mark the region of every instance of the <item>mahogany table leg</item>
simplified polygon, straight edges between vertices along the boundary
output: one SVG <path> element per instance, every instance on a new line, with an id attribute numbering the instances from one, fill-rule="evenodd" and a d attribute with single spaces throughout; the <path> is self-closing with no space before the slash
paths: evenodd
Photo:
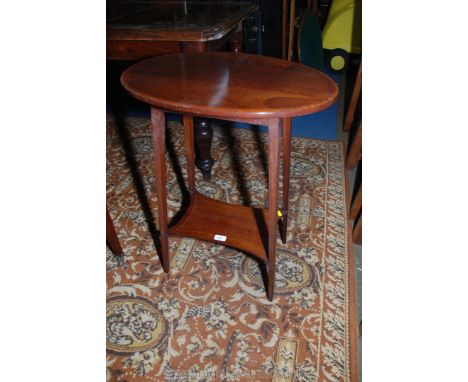
<path id="1" fill-rule="evenodd" d="M 114 254 L 116 256 L 123 256 L 123 251 L 118 238 L 112 219 L 106 205 L 106 239 L 107 243 Z"/>
<path id="2" fill-rule="evenodd" d="M 267 297 L 271 302 L 273 298 L 275 277 L 275 268 L 277 229 L 277 208 L 278 186 L 279 160 L 280 132 L 280 128 L 279 119 L 273 119 L 268 122 L 268 191 L 268 276 Z"/>
<path id="3" fill-rule="evenodd" d="M 289 194 L 290 172 L 290 158 L 291 150 L 290 152 L 291 142 L 291 118 L 285 118 L 282 120 L 283 130 L 283 192 L 282 223 L 282 234 L 281 232 L 282 243 L 285 244 L 286 243 L 287 235 L 288 216 Z"/>
<path id="4" fill-rule="evenodd" d="M 196 164 L 202 173 L 204 179 L 208 181 L 211 177 L 211 169 L 215 160 L 211 156 L 211 147 L 213 136 L 213 131 L 211 125 L 211 121 L 207 119 L 201 118 L 195 118 L 195 130 L 196 152 L 197 157 L 196 160 Z"/>
<path id="5" fill-rule="evenodd" d="M 184 134 L 185 145 L 186 151 L 187 169 L 188 183 L 189 186 L 188 189 L 191 196 L 195 191 L 195 171 L 194 156 L 195 158 L 194 149 L 194 138 L 193 121 L 193 117 L 188 115 L 183 115 Z"/>
<path id="6" fill-rule="evenodd" d="M 164 272 L 169 272 L 170 265 L 169 260 L 168 234 L 167 229 L 167 207 L 166 184 L 165 133 L 165 120 L 164 111 L 163 111 L 151 106 L 151 117 L 152 133 L 153 151 L 156 179 L 156 187 L 158 202 L 159 228 L 160 236 L 161 261 Z"/>
<path id="7" fill-rule="evenodd" d="M 242 31 L 239 32 L 238 32 L 230 39 L 229 43 L 231 52 L 236 53 L 242 53 L 243 51 L 243 42 Z"/>

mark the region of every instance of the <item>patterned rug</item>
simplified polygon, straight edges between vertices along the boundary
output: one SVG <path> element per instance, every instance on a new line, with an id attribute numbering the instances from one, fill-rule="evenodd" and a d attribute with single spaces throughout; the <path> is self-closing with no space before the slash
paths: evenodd
<path id="1" fill-rule="evenodd" d="M 171 270 L 168 275 L 163 272 L 152 238 L 151 219 L 157 220 L 150 124 L 148 119 L 130 118 L 122 122 L 129 133 L 123 140 L 115 121 L 108 116 L 107 127 L 107 203 L 125 253 L 125 263 L 122 267 L 107 247 L 107 381 L 350 381 L 350 344 L 347 227 L 342 143 L 292 138 L 290 213 L 287 245 L 283 245 L 278 235 L 275 296 L 272 303 L 267 300 L 259 263 L 250 256 L 230 248 L 188 238 L 170 238 Z M 212 155 L 215 160 L 211 181 L 204 181 L 197 169 L 197 189 L 207 196 L 231 203 L 264 206 L 267 199 L 267 147 L 265 133 L 240 129 L 215 128 Z M 169 217 L 174 216 L 181 207 L 185 190 L 180 182 L 181 176 L 186 177 L 183 132 L 177 122 L 170 122 L 168 130 L 168 199 Z M 148 211 L 148 202 L 152 205 L 153 217 Z"/>

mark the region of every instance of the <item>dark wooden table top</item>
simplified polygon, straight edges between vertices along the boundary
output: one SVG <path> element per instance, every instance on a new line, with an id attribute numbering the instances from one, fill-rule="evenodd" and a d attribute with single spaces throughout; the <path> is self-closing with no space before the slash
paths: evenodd
<path id="1" fill-rule="evenodd" d="M 242 19 L 256 10 L 256 4 L 247 2 L 221 1 L 167 1 L 107 0 L 107 40 L 146 40 L 169 41 L 207 41 L 219 39 L 236 26 Z"/>
<path id="2" fill-rule="evenodd" d="M 162 56 L 142 61 L 132 66 L 124 72 L 121 78 L 122 85 L 136 98 L 157 107 L 167 110 L 215 118 L 233 118 L 260 119 L 297 116 L 320 111 L 334 103 L 338 94 L 338 88 L 335 82 L 323 73 L 300 64 L 284 60 L 263 56 L 222 52 L 206 52 L 204 53 L 184 53 Z"/>

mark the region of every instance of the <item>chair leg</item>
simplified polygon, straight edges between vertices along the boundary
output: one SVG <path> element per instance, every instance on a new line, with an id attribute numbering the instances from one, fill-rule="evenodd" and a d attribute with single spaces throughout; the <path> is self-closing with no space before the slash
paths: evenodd
<path id="1" fill-rule="evenodd" d="M 156 187 L 158 202 L 159 230 L 160 236 L 161 261 L 164 272 L 168 273 L 170 268 L 169 259 L 168 234 L 167 227 L 167 207 L 166 184 L 166 170 L 165 153 L 166 149 L 165 144 L 165 120 L 164 111 L 163 111 L 151 106 L 151 119 L 152 131 L 153 151 L 156 179 Z"/>
<path id="2" fill-rule="evenodd" d="M 185 147 L 186 151 L 187 167 L 188 185 L 188 189 L 191 196 L 195 191 L 195 162 L 194 139 L 194 132 L 193 117 L 188 115 L 183 116 L 184 133 Z"/>
<path id="3" fill-rule="evenodd" d="M 349 131 L 351 127 L 353 121 L 355 117 L 355 114 L 362 86 L 362 62 L 359 67 L 354 86 L 352 95 L 348 109 L 343 127 L 343 131 Z"/>
<path id="4" fill-rule="evenodd" d="M 346 167 L 348 170 L 353 168 L 361 157 L 362 147 L 362 122 L 361 122 L 354 138 L 350 145 L 347 157 L 346 158 Z"/>
<path id="5" fill-rule="evenodd" d="M 352 202 L 351 207 L 349 213 L 349 218 L 354 221 L 362 209 L 362 186 L 361 184 L 357 193 Z"/>
<path id="6" fill-rule="evenodd" d="M 352 234 L 354 244 L 362 244 L 362 215 L 361 215 L 358 220 L 355 224 Z"/>
<path id="7" fill-rule="evenodd" d="M 283 192 L 282 225 L 282 230 L 281 235 L 282 243 L 285 244 L 287 237 L 288 216 L 289 194 L 290 172 L 291 137 L 291 118 L 284 118 L 283 121 Z"/>
<path id="8" fill-rule="evenodd" d="M 280 133 L 280 128 L 279 119 L 273 119 L 268 122 L 268 178 L 269 183 L 268 194 L 268 276 L 267 297 L 271 302 L 273 298 L 275 277 L 277 226 L 278 219 L 277 217 L 278 187 L 279 159 Z"/>
<path id="9" fill-rule="evenodd" d="M 294 38 L 295 10 L 295 4 L 296 0 L 291 0 L 290 9 L 289 33 L 288 54 L 287 60 L 291 62 L 292 56 L 293 42 Z"/>
<path id="10" fill-rule="evenodd" d="M 112 219 L 108 210 L 107 205 L 106 208 L 106 239 L 107 243 L 114 254 L 116 256 L 123 256 L 123 251 L 116 232 Z"/>
<path id="11" fill-rule="evenodd" d="M 287 24 L 288 4 L 288 0 L 283 0 L 282 19 L 282 59 L 286 59 L 287 52 L 286 33 Z"/>

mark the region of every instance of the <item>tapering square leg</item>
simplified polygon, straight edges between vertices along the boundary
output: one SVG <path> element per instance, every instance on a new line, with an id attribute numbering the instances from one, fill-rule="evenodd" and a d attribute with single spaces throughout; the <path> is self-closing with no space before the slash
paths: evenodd
<path id="1" fill-rule="evenodd" d="M 277 215 L 279 161 L 280 131 L 279 118 L 268 121 L 268 274 L 267 297 L 271 302 L 273 298 L 275 277 L 276 249 L 277 227 L 278 218 Z"/>
<path id="2" fill-rule="evenodd" d="M 184 135 L 186 154 L 187 169 L 188 183 L 188 189 L 191 196 L 195 191 L 195 160 L 194 137 L 194 130 L 193 117 L 188 115 L 184 115 L 183 118 L 184 131 Z"/>
<path id="3" fill-rule="evenodd" d="M 118 238 L 112 219 L 106 205 L 106 239 L 107 243 L 114 254 L 116 256 L 123 256 L 123 251 Z"/>
<path id="4" fill-rule="evenodd" d="M 290 170 L 291 140 L 291 118 L 285 118 L 282 120 L 283 134 L 283 191 L 282 222 L 282 229 L 281 236 L 283 244 L 285 244 L 287 239 L 288 214 L 289 196 Z"/>
<path id="5" fill-rule="evenodd" d="M 153 151 L 156 181 L 156 187 L 158 203 L 159 228 L 160 240 L 160 257 L 163 269 L 166 273 L 170 270 L 167 224 L 167 206 L 166 183 L 166 168 L 165 153 L 166 149 L 165 144 L 165 120 L 164 111 L 151 106 L 151 119 L 152 133 Z"/>

